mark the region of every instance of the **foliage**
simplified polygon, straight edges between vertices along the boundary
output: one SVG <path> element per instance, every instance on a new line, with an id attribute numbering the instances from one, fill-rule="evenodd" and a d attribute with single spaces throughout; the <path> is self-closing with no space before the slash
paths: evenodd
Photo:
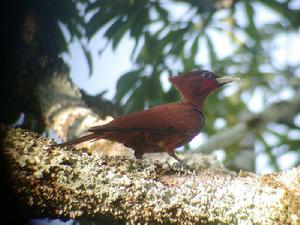
<path id="1" fill-rule="evenodd" d="M 287 90 L 291 92 L 299 88 L 299 71 L 297 71 L 300 61 L 293 65 L 286 61 L 285 65 L 278 64 L 273 56 L 275 45 L 274 39 L 281 35 L 289 35 L 297 32 L 300 24 L 300 10 L 293 7 L 294 1 L 259 0 L 253 1 L 242 0 L 230 1 L 203 1 L 175 0 L 165 1 L 154 0 L 108 1 L 95 1 L 87 6 L 86 13 L 92 14 L 87 24 L 87 38 L 92 38 L 94 34 L 100 30 L 104 30 L 104 36 L 113 49 L 116 49 L 122 38 L 127 35 L 134 40 L 135 46 L 132 52 L 132 59 L 136 68 L 124 74 L 118 82 L 117 88 L 116 101 L 123 103 L 125 112 L 134 111 L 150 106 L 168 101 L 179 99 L 173 88 L 165 91 L 160 80 L 161 76 L 179 74 L 200 67 L 210 68 L 217 73 L 242 77 L 239 89 L 226 98 L 220 93 L 211 96 L 206 105 L 208 117 L 206 132 L 211 135 L 217 131 L 217 125 L 216 118 L 224 118 L 226 121 L 224 129 L 237 123 L 244 114 L 252 110 L 248 103 L 257 91 L 263 96 L 263 108 L 272 103 L 272 98 L 280 99 L 281 90 Z M 261 130 L 257 135 L 258 141 L 261 145 L 264 152 L 268 155 L 275 169 L 279 169 L 274 151 L 276 147 L 284 146 L 284 152 L 291 151 L 299 151 L 300 142 L 288 136 L 285 132 L 292 130 L 297 130 L 299 136 L 299 124 L 282 122 L 285 131 L 270 129 Z M 258 13 L 258 8 L 265 10 L 261 13 L 274 14 L 276 19 L 265 22 Z M 176 6 L 186 8 L 186 12 L 178 17 L 174 12 Z M 203 51 L 208 52 L 209 62 L 205 62 L 200 56 Z M 272 144 L 267 140 L 270 135 L 276 139 L 276 145 Z M 221 48 L 226 42 L 234 47 L 221 49 Z M 224 43 L 219 43 L 223 39 L 215 36 L 223 36 Z M 230 152 L 237 146 L 225 150 Z M 222 98 L 222 104 L 218 103 Z"/>
<path id="2" fill-rule="evenodd" d="M 266 107 L 273 102 L 281 99 L 283 90 L 293 94 L 300 87 L 299 62 L 292 64 L 287 60 L 284 64 L 277 62 L 273 52 L 276 47 L 275 39 L 281 36 L 288 36 L 296 33 L 300 25 L 300 10 L 294 7 L 296 1 L 286 0 L 188 0 L 134 0 L 122 1 L 100 0 L 66 0 L 56 1 L 49 1 L 39 1 L 58 20 L 57 26 L 64 27 L 67 32 L 62 32 L 56 37 L 59 41 L 61 51 L 68 51 L 68 44 L 74 40 L 79 40 L 86 56 L 90 69 L 92 68 L 92 60 L 87 44 L 94 36 L 99 31 L 103 32 L 103 38 L 107 40 L 107 45 L 116 50 L 122 39 L 126 36 L 134 40 L 135 46 L 132 50 L 131 59 L 134 64 L 134 68 L 126 73 L 119 79 L 115 98 L 116 102 L 123 104 L 124 112 L 136 111 L 154 105 L 178 100 L 180 95 L 172 88 L 166 90 L 162 81 L 164 77 L 189 71 L 198 68 L 207 68 L 219 74 L 238 76 L 242 78 L 238 88 L 224 90 L 213 95 L 206 104 L 207 123 L 206 131 L 209 135 L 238 123 L 243 116 L 253 110 L 252 106 L 248 103 L 257 92 L 263 100 L 262 105 Z M 274 129 L 269 126 L 257 133 L 257 139 L 263 150 L 269 157 L 275 169 L 279 169 L 276 158 L 282 153 L 292 151 L 299 152 L 299 139 L 295 139 L 289 132 L 293 132 L 299 135 L 299 123 L 294 122 L 298 115 L 293 115 L 289 120 L 274 125 L 281 129 Z M 275 19 L 266 20 L 259 9 L 263 9 L 263 13 L 275 15 Z M 186 11 L 178 15 L 177 8 L 182 8 Z M 268 139 L 271 135 L 276 140 L 273 144 Z M 280 154 L 275 154 L 276 148 L 282 148 Z M 231 152 L 237 146 L 233 146 L 225 150 Z M 206 52 L 208 56 L 208 62 L 203 57 Z M 223 126 L 218 125 L 220 120 L 224 122 Z"/>
<path id="3" fill-rule="evenodd" d="M 92 59 L 91 54 L 87 46 L 87 42 L 85 41 L 86 37 L 86 33 L 85 29 L 86 23 L 84 18 L 85 16 L 83 9 L 84 5 L 89 2 L 85 0 L 62 0 L 58 1 L 54 0 L 49 1 L 41 1 L 37 4 L 43 5 L 41 6 L 50 14 L 54 15 L 58 22 L 56 25 L 58 30 L 61 30 L 56 37 L 60 44 L 60 48 L 61 52 L 69 52 L 69 46 L 67 45 L 75 40 L 80 40 L 80 45 L 85 55 L 89 68 L 91 75 L 93 66 L 92 63 Z M 63 25 L 66 29 L 65 30 L 65 35 L 60 28 Z"/>

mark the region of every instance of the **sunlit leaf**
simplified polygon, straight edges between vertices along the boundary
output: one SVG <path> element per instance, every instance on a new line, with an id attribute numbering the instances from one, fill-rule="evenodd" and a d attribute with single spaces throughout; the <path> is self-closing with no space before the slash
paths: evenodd
<path id="1" fill-rule="evenodd" d="M 203 65 L 210 68 L 217 73 L 242 77 L 243 81 L 239 83 L 239 90 L 232 96 L 225 95 L 226 90 L 221 90 L 211 95 L 205 104 L 204 110 L 207 117 L 205 132 L 212 136 L 217 131 L 214 125 L 216 118 L 220 117 L 226 119 L 226 126 L 233 126 L 239 123 L 244 114 L 248 114 L 249 106 L 248 102 L 257 92 L 263 92 L 263 103 L 266 107 L 269 103 L 269 96 L 276 96 L 286 86 L 294 90 L 300 85 L 291 84 L 291 76 L 298 84 L 299 77 L 296 72 L 284 70 L 280 64 L 274 61 L 276 47 L 273 42 L 278 34 L 287 37 L 294 35 L 291 31 L 299 28 L 300 24 L 299 9 L 291 6 L 290 1 L 266 0 L 249 1 L 243 0 L 228 2 L 229 6 L 221 6 L 214 1 L 201 4 L 197 1 L 151 1 L 143 0 L 117 1 L 103 0 L 99 1 L 79 0 L 63 0 L 59 1 L 47 1 L 49 12 L 53 12 L 58 20 L 66 27 L 72 39 L 82 41 L 82 47 L 91 72 L 92 66 L 92 58 L 85 42 L 87 37 L 89 41 L 100 30 L 106 44 L 102 50 L 109 46 L 115 49 L 119 46 L 124 36 L 129 37 L 134 43 L 134 48 L 130 50 L 132 63 L 137 69 L 123 75 L 119 80 L 117 86 L 116 101 L 123 104 L 126 112 L 134 111 L 158 104 L 179 100 L 179 94 L 173 87 L 164 93 L 160 79 L 161 74 L 188 71 L 199 67 L 199 59 L 195 59 L 199 54 L 209 59 L 210 65 Z M 265 146 L 265 153 L 269 155 L 272 165 L 276 168 L 276 157 L 273 153 L 274 148 L 284 145 L 290 151 L 298 151 L 300 145 L 298 140 L 293 140 L 287 135 L 283 135 L 274 130 L 279 140 L 278 146 Z M 267 24 L 257 15 L 256 8 L 261 7 L 261 3 L 272 11 L 277 19 Z M 229 36 L 230 46 L 234 48 L 233 53 L 225 57 L 220 53 L 223 49 L 217 49 L 220 43 L 214 43 L 223 39 Z M 173 8 L 173 4 L 184 4 L 188 10 L 179 17 Z M 62 51 L 68 51 L 68 44 L 63 35 L 58 33 L 59 44 Z M 228 160 L 234 158 L 238 146 L 229 146 L 226 150 Z M 299 64 L 289 65 L 288 58 L 293 56 L 287 55 L 285 60 L 287 69 L 293 66 L 297 69 Z M 262 127 L 260 132 L 272 132 Z M 289 129 L 296 128 L 286 122 Z M 212 37 L 213 33 L 217 33 L 218 38 Z M 207 60 L 201 58 L 201 63 Z M 257 141 L 264 142 L 258 137 Z M 208 52 L 207 57 L 203 52 Z"/>
<path id="2" fill-rule="evenodd" d="M 140 71 L 138 70 L 136 71 L 132 71 L 127 73 L 120 77 L 117 83 L 115 99 L 118 101 L 121 101 L 126 94 L 135 87 L 137 82 L 138 82 L 138 78 L 140 75 Z"/>
<path id="3" fill-rule="evenodd" d="M 109 16 L 103 16 L 103 14 L 101 10 L 98 11 L 98 12 L 94 14 L 88 22 L 86 26 L 86 34 L 89 39 L 93 37 L 97 31 L 98 31 L 107 23 L 113 19 L 113 18 L 108 15 Z"/>
<path id="4" fill-rule="evenodd" d="M 254 19 L 255 15 L 253 6 L 250 1 L 245 0 L 244 2 L 245 6 L 248 24 L 246 31 L 248 34 L 249 35 L 258 42 L 259 42 L 259 33 L 258 33 Z"/>
<path id="5" fill-rule="evenodd" d="M 145 103 L 145 93 L 146 95 L 145 89 L 145 85 L 148 85 L 145 82 L 143 86 L 140 84 L 131 95 L 124 105 L 124 109 L 125 113 L 131 112 L 134 111 L 138 111 L 144 109 Z M 142 78 L 141 78 L 142 80 L 144 79 Z"/>
<path id="6" fill-rule="evenodd" d="M 211 41 L 209 36 L 207 35 L 205 35 L 208 48 L 210 61 L 212 67 L 216 66 L 214 65 L 217 64 L 218 60 L 214 47 Z"/>
<path id="7" fill-rule="evenodd" d="M 93 72 L 93 62 L 90 50 L 85 46 L 82 44 L 81 43 L 81 47 L 85 55 L 87 62 L 89 70 L 89 75 L 90 77 Z"/>
<path id="8" fill-rule="evenodd" d="M 196 36 L 192 45 L 191 48 L 190 52 L 192 53 L 190 53 L 191 57 L 192 57 L 194 58 L 198 52 L 199 44 L 199 38 L 200 40 L 199 36 Z"/>

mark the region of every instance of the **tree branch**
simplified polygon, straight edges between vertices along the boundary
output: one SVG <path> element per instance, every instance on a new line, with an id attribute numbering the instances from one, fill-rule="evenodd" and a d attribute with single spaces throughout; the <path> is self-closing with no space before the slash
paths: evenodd
<path id="1" fill-rule="evenodd" d="M 293 98 L 289 101 L 284 101 L 276 103 L 270 106 L 260 113 L 256 114 L 252 114 L 248 116 L 248 118 L 236 125 L 230 128 L 226 128 L 226 129 L 212 136 L 202 145 L 194 151 L 197 152 L 201 152 L 207 154 L 211 153 L 217 149 L 224 148 L 239 141 L 249 133 L 252 133 L 260 129 L 270 122 L 278 122 L 290 124 L 293 121 L 289 121 L 300 111 L 300 91 L 298 91 Z"/>
<path id="2" fill-rule="evenodd" d="M 19 129 L 8 129 L 2 139 L 4 159 L 9 163 L 14 190 L 22 201 L 38 216 L 48 216 L 62 218 L 86 218 L 97 221 L 106 221 L 106 224 L 119 223 L 135 224 L 139 223 L 158 224 L 239 224 L 300 224 L 299 204 L 300 200 L 300 169 L 295 169 L 285 172 L 259 176 L 251 173 L 241 172 L 238 176 L 219 167 L 212 167 L 193 172 L 181 167 L 177 163 L 170 165 L 166 163 L 162 164 L 149 159 L 143 160 L 136 160 L 124 157 L 111 157 L 89 152 L 85 149 L 78 150 L 71 148 L 64 149 L 56 147 L 49 147 L 51 141 L 32 132 Z"/>
<path id="3" fill-rule="evenodd" d="M 63 42 L 63 36 L 57 22 L 59 15 L 53 13 L 51 9 L 54 5 L 47 2 L 31 1 L 24 4 L 22 10 L 14 11 L 18 26 L 14 26 L 14 21 L 10 26 L 18 29 L 13 38 L 17 38 L 13 44 L 18 47 L 10 49 L 7 61 L 10 79 L 5 84 L 3 88 L 5 95 L 1 95 L 3 100 L 4 116 L 0 117 L 8 124 L 13 124 L 18 119 L 21 112 L 25 115 L 22 127 L 42 133 L 48 128 L 52 128 L 64 141 L 80 134 L 89 126 L 101 124 L 107 115 L 116 115 L 116 107 L 110 102 L 104 99 L 103 95 L 91 96 L 76 87 L 70 78 L 69 73 L 69 68 L 59 56 L 59 54 L 67 49 Z M 69 20 L 73 23 L 80 22 L 80 15 L 76 15 L 76 8 L 74 12 L 66 17 L 76 17 Z M 81 37 L 81 31 L 76 32 L 71 35 Z M 7 11 L 13 11 L 15 6 L 10 4 L 11 10 Z M 75 5 L 70 5 L 71 9 Z"/>

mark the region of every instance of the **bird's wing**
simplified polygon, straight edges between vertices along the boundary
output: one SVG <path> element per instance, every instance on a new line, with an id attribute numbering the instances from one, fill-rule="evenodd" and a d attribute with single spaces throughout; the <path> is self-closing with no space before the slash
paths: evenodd
<path id="1" fill-rule="evenodd" d="M 147 131 L 156 133 L 161 134 L 182 134 L 191 131 L 197 130 L 201 124 L 194 124 L 199 122 L 199 115 L 194 111 L 192 106 L 180 103 L 171 103 L 168 104 L 157 106 L 144 111 L 136 112 L 125 115 L 118 118 L 105 125 L 101 126 L 92 127 L 88 130 L 95 133 L 103 131 Z"/>

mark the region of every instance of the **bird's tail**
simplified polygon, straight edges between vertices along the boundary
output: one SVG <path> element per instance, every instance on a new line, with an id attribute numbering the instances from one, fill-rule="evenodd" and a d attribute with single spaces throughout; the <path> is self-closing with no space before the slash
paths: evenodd
<path id="1" fill-rule="evenodd" d="M 98 135 L 94 133 L 90 133 L 92 134 L 88 134 L 84 136 L 76 138 L 72 140 L 68 141 L 58 144 L 54 144 L 53 146 L 58 146 L 62 147 L 71 145 L 75 145 L 83 142 L 89 141 L 93 141 L 97 139 L 99 139 L 99 135 Z"/>

